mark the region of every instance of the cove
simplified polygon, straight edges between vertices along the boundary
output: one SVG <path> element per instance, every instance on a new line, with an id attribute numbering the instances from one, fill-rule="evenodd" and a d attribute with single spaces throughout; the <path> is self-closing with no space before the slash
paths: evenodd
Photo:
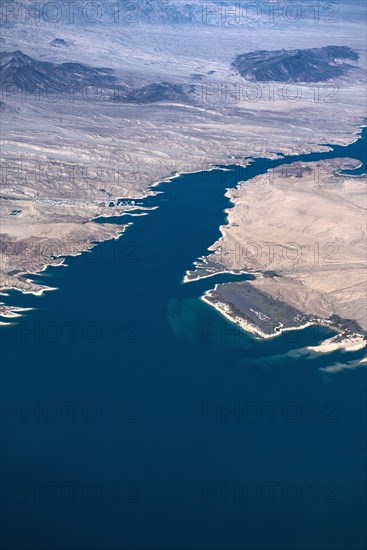
<path id="1" fill-rule="evenodd" d="M 365 163 L 366 128 L 358 141 L 347 147 L 332 146 L 332 151 L 271 160 L 258 159 L 246 169 L 237 166 L 181 176 L 156 188 L 162 193 L 141 201 L 146 207 L 159 206 L 134 222 L 120 239 L 100 244 L 90 253 L 67 259 L 68 268 L 52 268 L 32 278 L 59 289 L 39 297 L 11 292 L 4 302 L 35 308 L 1 331 L 1 489 L 4 547 L 34 550 L 158 550 L 328 549 L 363 548 L 365 544 L 365 490 L 366 368 L 356 368 L 328 374 L 324 369 L 331 365 L 360 359 L 363 352 L 311 355 L 304 350 L 331 335 L 327 329 L 314 327 L 289 333 L 268 341 L 258 341 L 247 335 L 198 298 L 216 283 L 235 279 L 229 273 L 182 285 L 183 275 L 219 236 L 219 226 L 225 222 L 224 209 L 230 206 L 224 189 L 276 166 L 296 161 L 313 161 L 338 157 L 353 157 Z M 99 220 L 126 224 L 127 216 Z"/>

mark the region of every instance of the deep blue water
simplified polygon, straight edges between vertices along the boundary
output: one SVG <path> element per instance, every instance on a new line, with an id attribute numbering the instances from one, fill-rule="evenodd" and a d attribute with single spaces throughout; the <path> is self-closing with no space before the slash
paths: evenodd
<path id="1" fill-rule="evenodd" d="M 354 550 L 366 547 L 366 442 L 366 369 L 360 367 L 327 374 L 323 369 L 331 365 L 360 360 L 363 352 L 310 355 L 303 349 L 331 335 L 326 329 L 313 327 L 261 343 L 246 335 L 198 298 L 217 281 L 234 280 L 230 274 L 181 285 L 185 271 L 218 237 L 229 202 L 224 196 L 224 189 L 277 165 L 295 161 L 294 156 L 271 161 L 259 158 L 251 167 L 186 175 L 160 185 L 162 193 L 143 202 L 160 207 L 137 219 L 120 239 L 99 244 L 92 252 L 67 260 L 68 268 L 52 268 L 32 278 L 59 289 L 39 297 L 11 292 L 5 302 L 37 308 L 1 331 L 2 539 L 5 550 L 299 550 Z M 344 155 L 364 161 L 366 129 L 359 141 L 346 148 L 335 146 L 331 152 L 296 157 L 311 161 Z M 108 221 L 126 223 L 128 217 Z"/>

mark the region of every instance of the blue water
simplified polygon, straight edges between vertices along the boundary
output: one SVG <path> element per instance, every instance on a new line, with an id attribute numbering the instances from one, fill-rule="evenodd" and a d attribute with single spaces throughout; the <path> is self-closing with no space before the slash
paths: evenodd
<path id="1" fill-rule="evenodd" d="M 277 165 L 295 161 L 293 156 L 272 161 L 259 159 L 249 167 L 185 175 L 159 186 L 161 193 L 142 202 L 160 207 L 133 222 L 121 239 L 100 244 L 90 253 L 67 259 L 68 267 L 51 268 L 32 279 L 59 289 L 38 297 L 11 292 L 5 302 L 36 308 L 1 331 L 2 539 L 5 550 L 260 550 L 363 549 L 366 543 L 366 442 L 366 369 L 361 367 L 329 373 L 322 369 L 340 363 L 357 363 L 363 352 L 313 355 L 303 349 L 333 334 L 320 326 L 289 333 L 261 343 L 238 329 L 198 298 L 217 281 L 235 280 L 228 274 L 182 285 L 183 275 L 219 236 L 219 227 L 225 220 L 224 209 L 230 206 L 224 189 Z M 366 129 L 359 140 L 348 147 L 333 146 L 333 151 L 296 157 L 305 162 L 348 155 L 364 162 Z M 124 223 L 130 218 L 122 217 L 108 221 Z"/>

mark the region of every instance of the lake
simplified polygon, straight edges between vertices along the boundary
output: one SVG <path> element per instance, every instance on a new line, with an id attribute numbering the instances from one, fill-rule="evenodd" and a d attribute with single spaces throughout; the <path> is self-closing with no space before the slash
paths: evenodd
<path id="1" fill-rule="evenodd" d="M 67 267 L 52 267 L 31 279 L 58 289 L 40 297 L 11 291 L 2 301 L 34 309 L 1 330 L 1 395 L 2 537 L 4 548 L 27 550 L 258 550 L 364 549 L 366 542 L 366 368 L 348 368 L 332 373 L 322 370 L 337 363 L 351 364 L 361 359 L 364 351 L 350 353 L 310 354 L 304 349 L 334 334 L 326 328 L 312 327 L 287 333 L 275 339 L 260 341 L 241 331 L 199 298 L 218 281 L 236 280 L 229 274 L 182 285 L 183 275 L 220 235 L 219 226 L 225 222 L 224 210 L 230 206 L 224 190 L 280 164 L 343 157 L 357 158 L 365 164 L 354 174 L 365 172 L 366 127 L 358 141 L 348 147 L 334 146 L 332 151 L 272 160 L 258 159 L 246 169 L 237 166 L 181 176 L 156 188 L 161 194 L 140 201 L 147 206 L 159 206 L 145 216 L 112 218 L 107 221 L 116 223 L 134 222 L 120 239 L 98 244 L 91 252 L 67 259 Z"/>

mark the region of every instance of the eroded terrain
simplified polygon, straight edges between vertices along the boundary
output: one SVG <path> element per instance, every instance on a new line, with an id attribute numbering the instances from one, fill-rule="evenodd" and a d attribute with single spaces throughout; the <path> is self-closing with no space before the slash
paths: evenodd
<path id="1" fill-rule="evenodd" d="M 245 157 L 269 157 L 326 150 L 325 143 L 346 144 L 353 142 L 365 117 L 365 53 L 362 14 L 351 9 L 340 23 L 302 19 L 295 24 L 280 18 L 274 25 L 265 19 L 227 25 L 218 11 L 208 12 L 204 22 L 195 8 L 195 24 L 181 25 L 186 13 L 178 10 L 168 11 L 164 26 L 147 24 L 150 15 L 153 24 L 156 12 L 148 14 L 136 25 L 120 21 L 107 27 L 103 19 L 98 24 L 39 21 L 5 21 L 2 49 L 7 52 L 19 52 L 15 59 L 4 56 L 5 74 L 1 100 L 2 122 L 1 239 L 1 287 L 37 292 L 43 289 L 23 276 L 61 262 L 63 257 L 90 248 L 95 242 L 119 236 L 124 227 L 94 223 L 95 217 L 120 214 L 136 209 L 136 205 L 116 203 L 119 198 L 135 200 L 154 192 L 153 184 L 178 173 L 209 169 L 213 164 L 246 164 Z M 262 259 L 234 262 L 230 254 L 215 260 L 219 269 L 230 268 L 277 273 L 274 277 L 258 277 L 251 285 L 263 293 L 299 310 L 302 314 L 328 317 L 333 314 L 354 321 L 366 329 L 362 300 L 364 249 L 362 243 L 365 211 L 361 201 L 366 181 L 348 177 L 333 186 L 322 186 L 306 171 L 296 181 L 276 175 L 272 183 L 263 175 L 230 192 L 234 205 L 220 246 L 243 246 L 250 242 L 261 243 Z M 271 72 L 259 83 L 244 79 L 232 65 L 238 55 L 264 50 L 264 36 L 267 52 L 294 50 L 301 52 L 309 48 L 312 35 L 312 48 L 345 47 L 354 70 L 332 73 L 328 82 L 277 82 Z M 345 163 L 324 163 L 319 169 L 328 176 Z M 265 254 L 263 242 L 280 242 L 273 255 Z M 293 260 L 299 246 L 302 252 L 299 262 Z M 18 63 L 27 65 L 26 79 Z M 65 80 L 65 64 L 73 79 Z M 331 255 L 337 262 L 325 261 L 324 254 Z M 172 25 L 171 19 L 180 18 L 180 25 Z"/>
<path id="2" fill-rule="evenodd" d="M 335 316 L 332 323 L 335 327 L 344 318 L 344 325 L 352 333 L 367 334 L 366 308 L 366 214 L 367 202 L 365 177 L 352 177 L 338 174 L 339 170 L 356 168 L 359 163 L 351 159 L 334 159 L 315 163 L 295 163 L 277 168 L 242 184 L 227 193 L 234 206 L 228 213 L 228 225 L 222 226 L 222 238 L 213 245 L 214 252 L 209 257 L 211 270 L 249 271 L 257 274 L 256 280 L 219 285 L 207 294 L 206 299 L 228 314 L 248 322 L 254 333 L 270 336 L 282 328 L 298 327 L 310 322 L 329 321 Z"/>

